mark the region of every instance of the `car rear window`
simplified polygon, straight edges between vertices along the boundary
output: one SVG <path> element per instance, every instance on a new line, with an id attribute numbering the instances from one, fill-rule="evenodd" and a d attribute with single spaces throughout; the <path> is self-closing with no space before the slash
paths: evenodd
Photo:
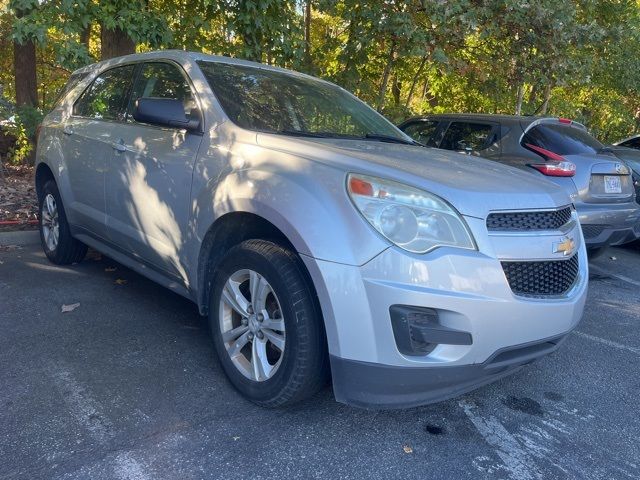
<path id="1" fill-rule="evenodd" d="M 529 144 L 540 147 L 557 154 L 562 155 L 589 154 L 598 153 L 604 146 L 592 136 L 585 131 L 579 128 L 564 124 L 540 124 L 529 130 L 522 140 L 522 146 Z"/>

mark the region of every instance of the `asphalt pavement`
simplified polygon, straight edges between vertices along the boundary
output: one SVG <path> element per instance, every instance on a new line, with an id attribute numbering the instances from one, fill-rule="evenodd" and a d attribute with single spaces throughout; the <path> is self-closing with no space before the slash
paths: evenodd
<path id="1" fill-rule="evenodd" d="M 503 380 L 459 398 L 430 406 L 398 411 L 365 411 L 336 403 L 329 386 L 312 399 L 287 410 L 265 410 L 242 399 L 228 383 L 216 361 L 206 325 L 193 304 L 95 252 L 81 264 L 62 268 L 48 263 L 38 245 L 6 246 L 0 246 L 0 479 L 136 479 L 298 479 L 461 479 L 640 478 L 640 250 L 614 248 L 592 263 L 588 302 L 583 321 L 558 352 Z"/>

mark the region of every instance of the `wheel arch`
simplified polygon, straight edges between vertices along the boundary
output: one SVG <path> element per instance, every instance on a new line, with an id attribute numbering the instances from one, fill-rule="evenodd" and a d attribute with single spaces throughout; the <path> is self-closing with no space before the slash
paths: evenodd
<path id="1" fill-rule="evenodd" d="M 275 224 L 258 214 L 246 211 L 228 212 L 217 218 L 207 231 L 203 239 L 198 257 L 197 278 L 197 303 L 200 313 L 205 316 L 208 312 L 212 274 L 226 253 L 234 246 L 246 240 L 253 239 L 258 239 L 271 241 L 297 254 L 298 250 L 290 239 Z M 310 274 L 302 261 L 299 261 L 314 296 L 317 300 L 317 293 Z M 321 313 L 319 305 L 317 310 Z"/>
<path id="2" fill-rule="evenodd" d="M 55 177 L 50 167 L 46 163 L 42 162 L 37 165 L 35 175 L 35 181 L 36 193 L 40 199 L 43 186 L 49 180 L 55 181 Z"/>

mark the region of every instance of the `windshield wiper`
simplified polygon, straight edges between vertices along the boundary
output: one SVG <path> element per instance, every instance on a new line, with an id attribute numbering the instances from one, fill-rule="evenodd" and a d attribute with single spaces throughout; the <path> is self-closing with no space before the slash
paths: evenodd
<path id="1" fill-rule="evenodd" d="M 296 130 L 282 129 L 284 130 L 279 130 L 273 133 L 294 136 L 310 137 L 321 138 L 330 138 L 334 136 L 328 133 L 318 132 L 312 132 L 308 131 Z"/>
<path id="2" fill-rule="evenodd" d="M 366 139 L 377 140 L 382 142 L 395 143 L 410 145 L 418 145 L 422 146 L 423 145 L 414 140 L 410 140 L 399 137 L 397 137 L 381 134 L 368 133 L 363 137 Z"/>

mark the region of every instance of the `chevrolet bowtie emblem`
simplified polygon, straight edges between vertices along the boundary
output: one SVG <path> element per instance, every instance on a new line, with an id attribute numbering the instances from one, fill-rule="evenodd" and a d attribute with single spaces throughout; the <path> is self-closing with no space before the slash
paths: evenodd
<path id="1" fill-rule="evenodd" d="M 575 247 L 575 242 L 572 238 L 568 237 L 564 237 L 561 241 L 553 243 L 553 253 L 561 253 L 565 256 L 570 255 L 573 251 Z"/>

